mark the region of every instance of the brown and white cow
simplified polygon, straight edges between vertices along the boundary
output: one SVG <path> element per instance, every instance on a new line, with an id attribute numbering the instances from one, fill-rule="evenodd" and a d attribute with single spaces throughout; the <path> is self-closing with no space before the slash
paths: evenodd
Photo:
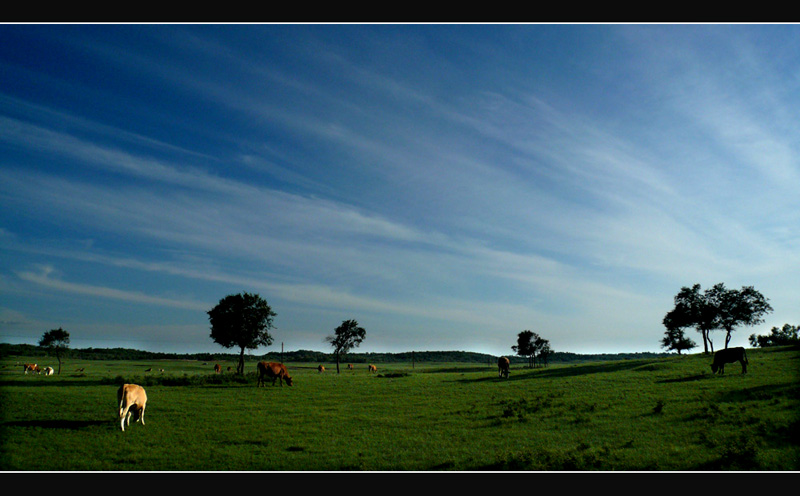
<path id="1" fill-rule="evenodd" d="M 134 384 L 124 384 L 118 389 L 117 398 L 119 406 L 119 415 L 121 428 L 124 432 L 126 423 L 129 425 L 132 414 L 136 423 L 140 421 L 145 426 L 144 415 L 147 399 L 146 391 L 141 386 Z"/>
<path id="2" fill-rule="evenodd" d="M 283 386 L 283 381 L 285 380 L 288 386 L 292 386 L 293 382 L 291 377 L 289 375 L 285 365 L 279 363 L 262 361 L 257 363 L 258 378 L 257 387 L 263 384 L 265 385 L 265 378 L 272 378 L 272 384 L 275 385 L 276 379 L 280 379 L 281 386 Z"/>
<path id="3" fill-rule="evenodd" d="M 325 368 L 323 365 L 319 365 L 318 368 L 318 372 L 320 373 L 325 372 L 326 369 Z"/>
<path id="4" fill-rule="evenodd" d="M 746 374 L 746 366 L 748 363 L 744 347 L 733 347 L 735 348 L 730 348 L 719 350 L 715 353 L 712 364 L 711 365 L 712 373 L 717 373 L 718 370 L 720 375 L 724 374 L 724 365 L 727 363 L 732 363 L 739 361 L 742 366 L 742 374 Z"/>
<path id="5" fill-rule="evenodd" d="M 33 363 L 27 363 L 23 365 L 24 374 L 25 373 L 26 375 L 28 371 L 30 371 L 37 374 L 41 373 L 42 370 L 37 364 Z"/>
<path id="6" fill-rule="evenodd" d="M 218 374 L 222 372 L 222 369 L 220 364 L 215 364 L 214 369 L 215 373 L 217 373 Z"/>
<path id="7" fill-rule="evenodd" d="M 48 366 L 43 370 L 43 373 L 47 376 L 53 375 L 54 374 L 54 370 L 52 367 Z"/>
<path id="8" fill-rule="evenodd" d="M 502 378 L 502 377 L 509 378 L 510 361 L 507 357 L 500 357 L 498 360 L 499 377 Z"/>
<path id="9" fill-rule="evenodd" d="M 375 372 L 377 371 L 377 367 L 375 365 L 371 364 L 368 365 L 368 370 L 370 373 Z"/>
<path id="10" fill-rule="evenodd" d="M 353 366 L 352 364 L 348 364 L 347 367 L 348 370 L 353 370 Z"/>

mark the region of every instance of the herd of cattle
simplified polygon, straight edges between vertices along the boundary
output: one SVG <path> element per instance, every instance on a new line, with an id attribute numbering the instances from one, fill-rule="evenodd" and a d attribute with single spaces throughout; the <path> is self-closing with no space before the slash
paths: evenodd
<path id="1" fill-rule="evenodd" d="M 119 407 L 119 418 L 122 431 L 129 425 L 132 415 L 135 422 L 140 422 L 144 425 L 144 415 L 147 399 L 146 391 L 141 386 L 134 384 L 124 384 L 117 390 L 117 400 Z M 273 387 L 278 379 L 282 387 L 285 380 L 288 386 L 293 386 L 293 381 L 285 365 L 281 363 L 260 361 L 257 365 L 258 380 L 256 387 L 266 386 L 266 380 L 271 378 Z M 747 372 L 746 367 L 748 363 L 744 347 L 737 347 L 717 351 L 714 355 L 713 361 L 711 365 L 712 373 L 724 374 L 724 364 L 740 362 L 742 367 L 742 375 Z M 29 372 L 37 374 L 53 375 L 54 369 L 48 366 L 43 369 L 34 363 L 26 363 L 22 365 L 25 374 Z M 499 378 L 509 378 L 510 360 L 506 357 L 499 357 L 498 362 Z M 367 370 L 372 373 L 377 371 L 377 367 L 370 363 Z M 214 369 L 215 373 L 221 373 L 222 369 L 219 364 L 215 364 Z M 325 372 L 325 368 L 322 364 L 317 367 L 319 373 Z M 353 371 L 353 365 L 348 363 L 347 368 Z M 233 370 L 229 366 L 228 371 Z"/>

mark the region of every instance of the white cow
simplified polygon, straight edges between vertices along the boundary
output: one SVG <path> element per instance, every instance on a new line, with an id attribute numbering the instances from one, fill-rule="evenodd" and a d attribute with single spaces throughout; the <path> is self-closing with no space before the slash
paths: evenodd
<path id="1" fill-rule="evenodd" d="M 52 375 L 54 374 L 54 370 L 53 368 L 48 366 L 49 367 L 45 367 L 43 371 L 46 376 Z"/>
<path id="2" fill-rule="evenodd" d="M 145 390 L 141 386 L 133 384 L 124 384 L 118 389 L 117 398 L 119 406 L 119 416 L 121 420 L 121 428 L 124 432 L 126 423 L 129 426 L 132 413 L 136 422 L 140 421 L 145 426 L 144 413 L 147 400 L 147 396 Z"/>

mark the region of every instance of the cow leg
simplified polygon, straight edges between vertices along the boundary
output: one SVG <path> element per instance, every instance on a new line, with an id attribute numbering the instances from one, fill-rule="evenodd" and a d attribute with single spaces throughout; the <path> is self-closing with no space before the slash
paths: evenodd
<path id="1" fill-rule="evenodd" d="M 746 372 L 746 362 L 743 360 L 741 360 L 742 370 L 742 374 L 745 374 Z"/>
<path id="2" fill-rule="evenodd" d="M 142 425 L 145 425 L 144 418 L 145 405 L 140 409 L 137 421 L 141 421 Z"/>
<path id="3" fill-rule="evenodd" d="M 129 410 L 129 406 L 126 406 L 121 412 L 120 416 L 121 424 L 121 428 L 124 433 L 125 427 L 125 421 L 127 416 L 128 418 L 130 414 Z"/>

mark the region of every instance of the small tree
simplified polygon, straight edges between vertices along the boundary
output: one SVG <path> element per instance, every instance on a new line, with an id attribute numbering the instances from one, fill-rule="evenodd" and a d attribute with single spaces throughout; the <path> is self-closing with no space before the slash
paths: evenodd
<path id="1" fill-rule="evenodd" d="M 547 368 L 548 362 L 548 358 L 553 352 L 550 346 L 549 340 L 539 338 L 537 341 L 538 355 L 543 366 Z"/>
<path id="2" fill-rule="evenodd" d="M 519 356 L 527 357 L 529 361 L 529 367 L 534 368 L 536 364 L 536 358 L 539 357 L 541 362 L 545 365 L 548 355 L 552 353 L 548 340 L 544 339 L 536 333 L 529 330 L 524 330 L 518 334 L 517 345 L 510 347 Z"/>
<path id="3" fill-rule="evenodd" d="M 765 336 L 753 334 L 749 336 L 749 341 L 752 347 L 762 347 L 779 346 L 796 344 L 800 344 L 800 326 L 793 326 L 787 323 L 781 328 L 772 327 L 770 334 Z"/>
<path id="4" fill-rule="evenodd" d="M 39 342 L 39 346 L 53 350 L 55 352 L 58 362 L 58 373 L 60 376 L 61 368 L 61 360 L 62 352 L 69 347 L 70 337 L 69 333 L 61 328 L 58 328 L 45 332 Z"/>
<path id="5" fill-rule="evenodd" d="M 528 330 L 524 330 L 518 334 L 517 345 L 512 346 L 511 349 L 519 356 L 528 358 L 530 368 L 533 368 L 533 363 L 535 352 L 534 341 L 538 335 L 532 331 Z"/>
<path id="6" fill-rule="evenodd" d="M 273 338 L 269 333 L 269 329 L 273 328 L 273 317 L 276 316 L 266 301 L 256 294 L 244 293 L 224 297 L 208 314 L 211 326 L 211 338 L 225 348 L 239 347 L 241 351 L 237 368 L 237 374 L 244 375 L 244 349 L 255 349 L 261 346 L 268 346 L 272 344 Z"/>
<path id="7" fill-rule="evenodd" d="M 340 372 L 340 360 L 342 356 L 347 354 L 353 347 L 358 347 L 365 338 L 366 330 L 359 326 L 357 320 L 344 320 L 342 324 L 335 329 L 335 335 L 324 338 L 332 345 L 336 359 L 337 374 Z"/>
<path id="8" fill-rule="evenodd" d="M 682 328 L 677 328 L 673 329 L 667 329 L 665 336 L 662 340 L 662 347 L 671 350 L 676 350 L 680 356 L 682 350 L 688 350 L 697 346 L 695 342 L 686 337 Z"/>

